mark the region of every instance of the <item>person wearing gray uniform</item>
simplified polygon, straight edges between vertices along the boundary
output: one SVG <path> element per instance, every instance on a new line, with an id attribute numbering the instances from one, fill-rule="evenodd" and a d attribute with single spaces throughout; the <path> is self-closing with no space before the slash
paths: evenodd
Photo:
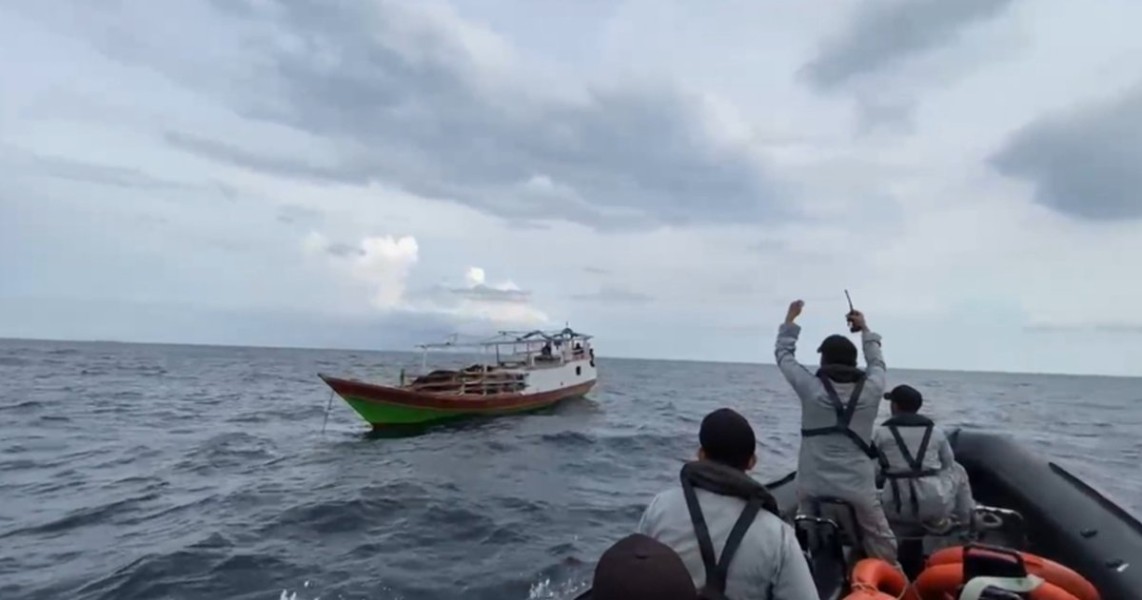
<path id="1" fill-rule="evenodd" d="M 808 564 L 798 543 L 793 527 L 782 519 L 778 505 L 765 487 L 746 473 L 756 465 L 756 439 L 752 428 L 743 416 L 728 407 L 708 413 L 700 425 L 698 460 L 685 463 L 680 472 L 681 484 L 658 494 L 647 507 L 636 530 L 669 546 L 680 556 L 704 600 L 805 600 L 818 597 Z"/>
<path id="2" fill-rule="evenodd" d="M 883 457 L 882 475 L 886 481 L 881 493 L 881 500 L 890 522 L 908 525 L 921 525 L 930 530 L 945 530 L 952 525 L 969 525 L 974 507 L 970 485 L 965 469 L 955 460 L 949 440 L 932 420 L 918 413 L 924 401 L 921 393 L 910 385 L 899 385 L 883 396 L 891 402 L 892 417 L 886 420 L 875 432 L 874 443 Z"/>
<path id="3" fill-rule="evenodd" d="M 877 453 L 871 442 L 880 401 L 886 385 L 886 367 L 881 348 L 881 337 L 868 329 L 863 313 L 853 310 L 846 317 L 853 329 L 861 332 L 863 349 L 867 368 L 863 371 L 857 367 L 857 349 L 849 339 L 841 335 L 829 335 L 819 347 L 820 367 L 814 372 L 802 365 L 795 356 L 800 327 L 795 321 L 802 311 L 805 302 L 798 300 L 790 305 L 784 322 L 780 325 L 775 347 L 777 366 L 800 400 L 802 435 L 796 478 L 798 511 L 805 514 L 818 514 L 818 499 L 833 498 L 845 501 L 853 507 L 857 527 L 865 555 L 898 565 L 896 539 L 883 510 L 876 486 Z"/>

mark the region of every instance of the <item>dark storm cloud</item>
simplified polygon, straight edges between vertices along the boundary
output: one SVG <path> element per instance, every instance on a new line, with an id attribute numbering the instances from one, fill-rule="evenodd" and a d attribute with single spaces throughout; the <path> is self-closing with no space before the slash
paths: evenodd
<path id="1" fill-rule="evenodd" d="M 880 71 L 908 58 L 953 41 L 962 30 L 978 22 L 994 17 L 1011 4 L 1012 0 L 870 0 L 861 4 L 848 27 L 822 45 L 816 57 L 803 67 L 803 74 L 814 87 L 821 90 L 831 90 L 863 75 Z"/>
<path id="2" fill-rule="evenodd" d="M 1119 97 L 1097 105 L 1039 119 L 1016 132 L 990 160 L 991 165 L 1002 174 L 1034 183 L 1036 202 L 1074 217 L 1099 221 L 1142 217 L 1142 114 L 1142 85 Z"/>
<path id="3" fill-rule="evenodd" d="M 589 90 L 581 99 L 558 99 L 530 90 L 521 82 L 509 85 L 502 73 L 489 74 L 456 39 L 455 27 L 401 3 L 292 1 L 271 6 L 246 4 L 216 14 L 216 18 L 275 25 L 296 44 L 280 43 L 272 36 L 250 37 L 248 60 L 264 66 L 240 85 L 221 86 L 224 100 L 245 117 L 287 126 L 335 143 L 344 150 L 322 165 L 278 153 L 272 155 L 234 140 L 211 139 L 185 132 L 167 132 L 166 142 L 184 151 L 273 175 L 352 184 L 383 180 L 420 195 L 457 201 L 508 219 L 561 219 L 597 227 L 756 221 L 782 213 L 774 180 L 761 173 L 749 148 L 716 142 L 708 134 L 696 100 L 670 88 L 629 87 Z M 167 57 L 154 66 L 177 76 L 183 71 Z M 527 185 L 538 177 L 551 184 L 545 188 Z M 137 54 L 128 60 L 147 61 L 149 57 Z M 120 49 L 114 57 L 126 61 Z"/>

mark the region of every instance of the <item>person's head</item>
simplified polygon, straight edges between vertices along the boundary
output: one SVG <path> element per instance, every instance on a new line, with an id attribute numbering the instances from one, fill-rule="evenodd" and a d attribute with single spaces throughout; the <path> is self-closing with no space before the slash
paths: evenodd
<path id="1" fill-rule="evenodd" d="M 891 406 L 892 414 L 914 414 L 918 412 L 922 406 L 923 400 L 921 393 L 913 387 L 906 385 L 898 385 L 889 392 L 884 394 L 884 398 L 891 402 Z"/>
<path id="2" fill-rule="evenodd" d="M 853 342 L 843 335 L 836 334 L 828 336 L 824 339 L 818 349 L 821 366 L 835 365 L 857 367 L 857 349 Z"/>
<path id="3" fill-rule="evenodd" d="M 746 471 L 752 469 L 756 463 L 756 440 L 754 432 L 748 421 L 740 414 L 730 408 L 722 408 L 709 413 L 702 421 L 699 434 L 700 448 L 698 454 L 699 460 L 708 460 Z"/>
<path id="4" fill-rule="evenodd" d="M 590 594 L 585 596 L 591 600 L 698 600 L 698 593 L 686 566 L 674 550 L 652 538 L 641 534 L 632 534 L 618 541 L 602 554 L 596 566 Z"/>

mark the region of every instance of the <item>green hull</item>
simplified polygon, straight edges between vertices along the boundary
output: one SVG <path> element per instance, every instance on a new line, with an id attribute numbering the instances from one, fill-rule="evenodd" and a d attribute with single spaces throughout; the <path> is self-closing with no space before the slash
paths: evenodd
<path id="1" fill-rule="evenodd" d="M 550 405 L 546 403 L 501 409 L 464 411 L 435 409 L 424 407 L 415 407 L 386 403 L 375 400 L 367 400 L 350 396 L 343 398 L 360 417 L 375 428 L 387 426 L 420 425 L 448 422 L 466 418 L 526 413 L 542 409 Z"/>
<path id="2" fill-rule="evenodd" d="M 528 395 L 500 394 L 459 396 L 453 395 L 434 395 L 414 392 L 404 389 L 367 383 L 360 381 L 318 375 L 365 421 L 376 429 L 385 427 L 416 426 L 439 423 L 472 417 L 495 416 L 533 412 L 553 405 L 566 399 L 585 395 L 595 385 L 593 380 L 567 388 Z"/>

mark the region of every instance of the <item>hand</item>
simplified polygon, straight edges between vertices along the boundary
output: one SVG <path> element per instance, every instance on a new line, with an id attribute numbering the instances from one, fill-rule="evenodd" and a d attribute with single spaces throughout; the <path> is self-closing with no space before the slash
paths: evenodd
<path id="1" fill-rule="evenodd" d="M 847 321 L 849 322 L 853 331 L 867 331 L 867 326 L 865 316 L 859 310 L 851 310 L 846 316 Z"/>
<path id="2" fill-rule="evenodd" d="M 789 305 L 785 321 L 788 324 L 792 324 L 796 318 L 800 315 L 804 306 L 804 300 L 796 300 Z"/>

